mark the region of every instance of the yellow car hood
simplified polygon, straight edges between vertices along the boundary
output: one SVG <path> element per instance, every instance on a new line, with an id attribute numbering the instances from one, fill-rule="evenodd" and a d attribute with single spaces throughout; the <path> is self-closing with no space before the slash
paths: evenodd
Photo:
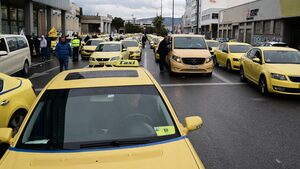
<path id="1" fill-rule="evenodd" d="M 147 146 L 137 146 L 130 148 L 119 148 L 96 150 L 73 152 L 63 152 L 53 153 L 41 152 L 37 153 L 31 152 L 22 152 L 22 150 L 18 150 L 10 149 L 6 157 L 0 164 L 0 169 L 74 169 L 118 169 L 122 168 L 131 169 L 199 169 L 204 169 L 202 162 L 197 157 L 193 156 L 192 152 L 189 147 L 189 141 L 185 139 L 176 139 L 175 141 L 158 144 L 154 144 Z"/>
<path id="2" fill-rule="evenodd" d="M 189 50 L 183 49 L 175 49 L 172 54 L 174 55 L 182 58 L 195 57 L 207 58 L 208 57 L 212 55 L 210 53 L 209 50 L 205 49 L 197 50 L 192 49 L 194 50 L 187 49 Z"/>
<path id="3" fill-rule="evenodd" d="M 98 46 L 83 46 L 82 50 L 84 50 L 95 51 L 97 47 Z"/>
<path id="4" fill-rule="evenodd" d="M 288 75 L 293 75 L 300 76 L 300 64 L 266 64 L 267 69 L 271 72 L 269 73 L 276 73 Z"/>
<path id="5" fill-rule="evenodd" d="M 128 50 L 133 52 L 138 51 L 140 51 L 140 48 L 138 47 L 128 47 Z"/>
<path id="6" fill-rule="evenodd" d="M 121 57 L 121 53 L 119 52 L 94 52 L 91 57 L 94 58 L 110 58 L 114 57 L 119 56 Z"/>
<path id="7" fill-rule="evenodd" d="M 231 53 L 230 55 L 234 58 L 239 58 L 239 59 L 246 54 L 244 53 Z"/>

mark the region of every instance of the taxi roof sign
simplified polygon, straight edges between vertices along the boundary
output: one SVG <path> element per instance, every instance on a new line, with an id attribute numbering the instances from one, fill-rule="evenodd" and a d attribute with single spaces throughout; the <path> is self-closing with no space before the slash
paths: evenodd
<path id="1" fill-rule="evenodd" d="M 118 61 L 115 65 L 115 67 L 139 67 L 139 62 L 136 60 L 122 60 Z"/>

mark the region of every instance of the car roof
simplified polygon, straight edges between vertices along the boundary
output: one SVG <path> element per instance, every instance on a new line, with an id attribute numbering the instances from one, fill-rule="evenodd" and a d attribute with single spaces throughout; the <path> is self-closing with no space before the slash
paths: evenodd
<path id="1" fill-rule="evenodd" d="M 204 39 L 204 36 L 203 35 L 199 35 L 187 34 L 174 34 L 171 36 L 176 37 L 203 37 Z"/>
<path id="2" fill-rule="evenodd" d="M 233 45 L 249 45 L 251 44 L 239 42 L 224 42 L 224 44 Z"/>
<path id="3" fill-rule="evenodd" d="M 214 40 L 204 40 L 207 42 L 213 42 L 220 43 L 218 41 Z"/>
<path id="4" fill-rule="evenodd" d="M 264 50 L 275 51 L 297 51 L 299 50 L 287 47 L 266 47 L 262 46 L 264 47 L 254 47 L 260 49 L 264 51 Z"/>
<path id="5" fill-rule="evenodd" d="M 89 41 L 93 41 L 100 40 L 105 40 L 102 38 L 94 38 L 92 39 L 87 40 Z"/>
<path id="6" fill-rule="evenodd" d="M 109 41 L 107 42 L 103 42 L 100 44 L 121 44 L 119 45 L 123 44 L 119 41 Z"/>
<path id="7" fill-rule="evenodd" d="M 26 37 L 24 35 L 20 35 L 8 34 L 0 34 L 0 37 Z"/>
<path id="8" fill-rule="evenodd" d="M 129 86 L 150 85 L 154 85 L 153 81 L 146 70 L 143 68 L 137 67 L 139 68 L 117 67 L 108 68 L 90 68 L 80 69 L 65 71 L 56 76 L 49 84 L 46 89 L 60 89 L 83 88 L 104 87 L 121 86 Z"/>
<path id="9" fill-rule="evenodd" d="M 265 43 L 269 43 L 273 45 L 274 44 L 287 44 L 283 42 L 278 42 L 270 41 L 272 42 L 267 42 Z"/>

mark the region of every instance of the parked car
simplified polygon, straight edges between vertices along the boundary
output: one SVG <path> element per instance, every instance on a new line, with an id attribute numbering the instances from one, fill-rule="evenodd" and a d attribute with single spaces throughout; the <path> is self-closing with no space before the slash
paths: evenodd
<path id="1" fill-rule="evenodd" d="M 3 73 L 10 75 L 15 74 L 13 73 L 21 72 L 23 76 L 27 76 L 29 72 L 29 68 L 31 65 L 31 57 L 28 42 L 25 36 L 17 35 L 0 35 L 0 72 Z"/>
<path id="2" fill-rule="evenodd" d="M 288 45 L 286 43 L 282 42 L 266 42 L 262 45 L 268 47 L 274 46 L 272 47 L 288 47 Z"/>

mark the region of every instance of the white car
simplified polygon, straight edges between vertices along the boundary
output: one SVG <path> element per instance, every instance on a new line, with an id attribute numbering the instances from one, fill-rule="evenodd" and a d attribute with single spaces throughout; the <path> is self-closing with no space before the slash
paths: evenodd
<path id="1" fill-rule="evenodd" d="M 31 64 L 31 60 L 30 51 L 29 47 L 28 42 L 25 36 L 17 35 L 0 35 L 0 72 L 3 73 L 10 75 L 15 74 L 13 73 L 21 72 L 23 76 L 27 76 L 29 71 L 29 68 Z"/>

